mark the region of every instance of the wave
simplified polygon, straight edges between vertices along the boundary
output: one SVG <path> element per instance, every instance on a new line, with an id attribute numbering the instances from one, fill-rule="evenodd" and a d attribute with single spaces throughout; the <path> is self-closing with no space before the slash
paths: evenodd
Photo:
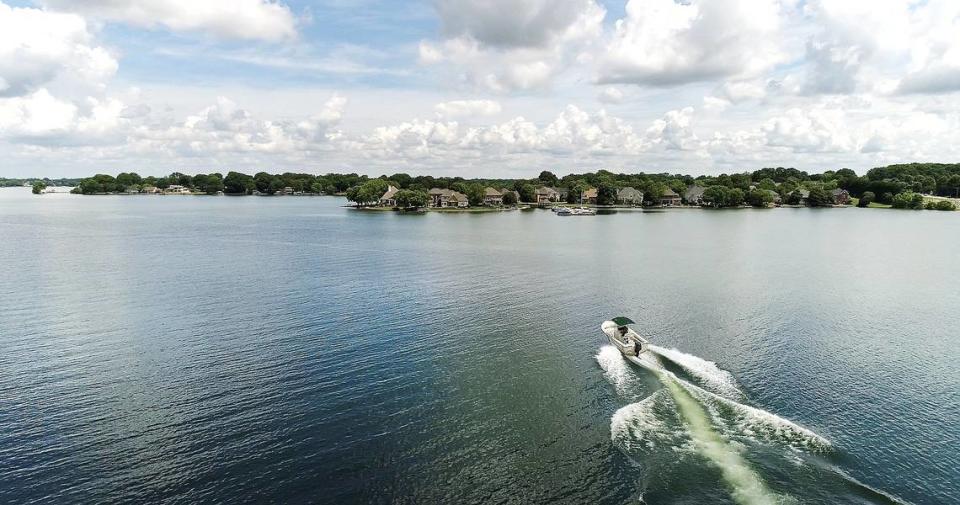
<path id="1" fill-rule="evenodd" d="M 668 448 L 675 452 L 693 452 L 688 430 L 675 416 L 676 406 L 665 390 L 659 390 L 648 397 L 638 402 L 627 405 L 617 410 L 611 418 L 611 440 L 618 446 L 628 451 L 639 451 L 643 452 L 661 447 Z"/>
<path id="2" fill-rule="evenodd" d="M 671 348 L 667 348 L 651 345 L 650 349 L 658 355 L 676 364 L 699 380 L 710 389 L 719 394 L 730 399 L 737 400 L 746 398 L 733 375 L 728 371 L 722 369 L 714 362 Z"/>

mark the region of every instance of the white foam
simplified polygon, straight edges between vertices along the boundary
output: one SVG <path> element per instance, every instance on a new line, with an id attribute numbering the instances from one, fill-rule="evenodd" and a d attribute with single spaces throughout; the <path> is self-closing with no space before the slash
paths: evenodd
<path id="1" fill-rule="evenodd" d="M 627 396 L 635 394 L 634 388 L 639 385 L 639 381 L 628 365 L 620 351 L 611 345 L 606 345 L 601 348 L 596 356 L 596 360 L 603 370 L 607 379 L 615 388 L 620 395 Z"/>
<path id="2" fill-rule="evenodd" d="M 678 378 L 674 375 L 670 374 L 678 383 L 708 407 L 715 421 L 722 423 L 726 421 L 726 417 L 721 415 L 718 409 L 711 407 L 710 403 L 726 408 L 733 413 L 731 420 L 733 424 L 732 435 L 745 437 L 758 441 L 785 442 L 793 448 L 819 450 L 827 450 L 832 446 L 828 440 L 811 430 L 770 412 L 734 401 Z"/>
<path id="3" fill-rule="evenodd" d="M 709 361 L 694 355 L 685 353 L 676 349 L 670 349 L 652 345 L 649 347 L 657 354 L 675 363 L 701 381 L 708 388 L 721 395 L 734 400 L 744 399 L 744 395 L 740 389 L 734 376 L 729 372 L 718 367 L 715 362 Z"/>
<path id="4" fill-rule="evenodd" d="M 650 450 L 659 447 L 667 447 L 674 450 L 691 450 L 688 434 L 682 423 L 676 422 L 668 424 L 668 412 L 675 410 L 674 404 L 664 390 L 659 390 L 650 396 L 638 402 L 627 405 L 616 411 L 611 419 L 611 440 L 617 445 L 627 451 L 636 450 Z"/>

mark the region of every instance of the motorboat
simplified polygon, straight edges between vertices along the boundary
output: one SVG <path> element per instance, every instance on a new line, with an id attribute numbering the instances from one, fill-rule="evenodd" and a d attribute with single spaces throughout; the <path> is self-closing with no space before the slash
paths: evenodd
<path id="1" fill-rule="evenodd" d="M 637 364 L 652 370 L 659 370 L 663 368 L 656 355 L 649 350 L 650 342 L 629 326 L 636 323 L 629 318 L 620 316 L 601 323 L 601 330 L 607 337 L 610 343 L 622 353 L 624 357 Z"/>
<path id="2" fill-rule="evenodd" d="M 554 212 L 556 215 L 565 216 L 571 215 L 572 212 L 570 208 L 565 207 L 561 207 L 559 208 L 555 207 Z"/>
<path id="3" fill-rule="evenodd" d="M 596 211 L 592 209 L 586 208 L 580 207 L 582 208 L 575 208 L 571 210 L 571 215 L 580 216 L 589 216 L 596 215 Z"/>

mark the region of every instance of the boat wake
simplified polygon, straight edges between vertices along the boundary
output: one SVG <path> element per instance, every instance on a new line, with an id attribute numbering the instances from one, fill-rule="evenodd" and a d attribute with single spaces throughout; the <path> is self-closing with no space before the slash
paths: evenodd
<path id="1" fill-rule="evenodd" d="M 829 449 L 829 442 L 812 431 L 774 414 L 736 401 L 745 397 L 731 374 L 708 361 L 679 351 L 657 347 L 652 349 L 660 356 L 678 365 L 701 383 L 703 387 L 683 379 L 667 369 L 652 370 L 664 387 L 651 395 L 621 408 L 611 417 L 611 437 L 613 442 L 627 454 L 648 456 L 654 453 L 661 454 L 667 448 L 675 460 L 694 454 L 704 457 L 718 470 L 735 500 L 744 504 L 793 503 L 792 498 L 772 492 L 741 454 L 746 443 L 775 443 L 794 449 L 818 451 Z M 607 377 L 621 395 L 631 397 L 639 384 L 637 376 L 617 349 L 605 345 L 595 357 Z M 663 469 L 665 461 L 656 461 L 656 467 Z"/>
<path id="2" fill-rule="evenodd" d="M 735 501 L 745 505 L 797 503 L 798 499 L 772 491 L 747 458 L 766 469 L 778 459 L 805 467 L 796 478 L 807 479 L 807 486 L 795 485 L 789 489 L 821 489 L 829 497 L 831 492 L 841 492 L 867 503 L 903 504 L 908 503 L 894 496 L 861 483 L 830 462 L 833 449 L 830 441 L 811 430 L 771 412 L 746 404 L 747 398 L 731 373 L 706 360 L 677 350 L 651 346 L 653 361 L 638 363 L 650 370 L 663 387 L 646 396 L 654 384 L 650 375 L 638 372 L 615 346 L 607 345 L 598 350 L 596 360 L 619 395 L 631 402 L 613 413 L 610 426 L 612 442 L 636 465 L 654 471 L 646 476 L 654 485 L 678 468 L 709 462 Z M 682 486 L 700 472 L 682 471 Z M 829 486 L 822 480 L 829 475 L 836 477 Z M 678 482 L 665 488 L 672 494 Z M 644 493 L 650 490 L 645 482 L 642 486 Z M 777 480 L 784 485 L 782 472 Z"/>

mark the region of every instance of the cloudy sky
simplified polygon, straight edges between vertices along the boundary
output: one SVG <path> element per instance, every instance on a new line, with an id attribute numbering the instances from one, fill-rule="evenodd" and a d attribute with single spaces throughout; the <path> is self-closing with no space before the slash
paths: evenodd
<path id="1" fill-rule="evenodd" d="M 381 173 L 529 177 L 546 168 L 561 174 L 598 169 L 712 174 L 771 166 L 792 166 L 813 171 L 848 167 L 859 171 L 876 165 L 912 161 L 960 162 L 960 1 L 951 0 L 0 0 L 0 176 L 72 176 L 133 170 L 143 174 L 240 170 Z"/>

